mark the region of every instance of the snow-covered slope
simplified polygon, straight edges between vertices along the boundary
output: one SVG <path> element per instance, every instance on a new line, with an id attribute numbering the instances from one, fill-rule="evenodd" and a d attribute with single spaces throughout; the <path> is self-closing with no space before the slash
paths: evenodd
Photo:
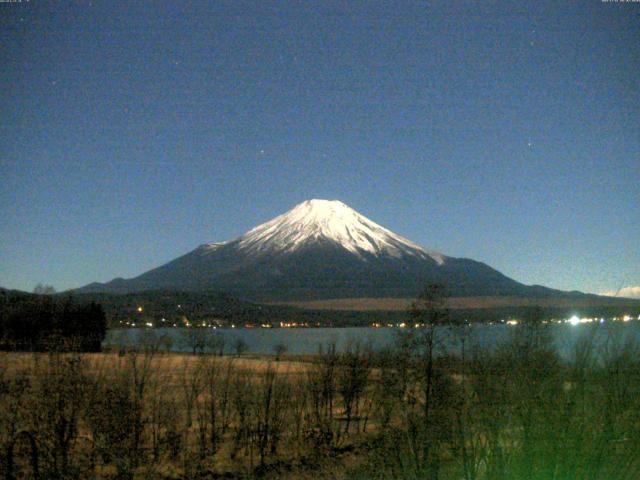
<path id="1" fill-rule="evenodd" d="M 268 253 L 272 254 L 292 252 L 319 240 L 331 241 L 358 256 L 365 252 L 375 255 L 386 254 L 395 257 L 406 255 L 424 257 L 430 257 L 439 264 L 444 263 L 445 258 L 442 254 L 427 251 L 418 245 L 380 226 L 339 201 L 312 199 L 299 204 L 289 211 L 251 230 L 238 239 L 240 249 L 249 253 L 258 254 Z"/>

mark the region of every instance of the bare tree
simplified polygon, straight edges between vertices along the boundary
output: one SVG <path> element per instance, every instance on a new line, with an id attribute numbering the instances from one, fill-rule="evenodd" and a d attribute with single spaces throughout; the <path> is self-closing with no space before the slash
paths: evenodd
<path id="1" fill-rule="evenodd" d="M 355 418 L 359 420 L 358 416 L 361 397 L 364 393 L 367 386 L 371 369 L 371 357 L 370 353 L 362 347 L 360 343 L 356 342 L 350 342 L 340 356 L 340 365 L 337 371 L 337 391 L 340 393 L 343 405 L 344 421 L 344 431 L 348 434 L 352 420 Z"/>
<path id="2" fill-rule="evenodd" d="M 279 377 L 275 369 L 270 364 L 259 378 L 253 395 L 252 437 L 256 445 L 259 456 L 260 465 L 264 465 L 267 456 L 276 454 L 278 445 L 284 428 L 284 420 L 289 404 L 289 393 L 288 384 Z"/>
<path id="3" fill-rule="evenodd" d="M 253 443 L 250 440 L 251 436 L 250 413 L 251 399 L 253 392 L 252 383 L 249 374 L 246 370 L 237 370 L 233 380 L 232 394 L 232 404 L 234 412 L 233 433 L 233 443 L 230 454 L 230 457 L 233 461 L 244 446 L 245 453 L 252 454 L 251 448 Z"/>
<path id="4" fill-rule="evenodd" d="M 194 355 L 198 353 L 204 353 L 205 349 L 207 346 L 207 338 L 208 330 L 203 327 L 183 327 L 180 332 L 180 339 L 179 341 L 181 346 L 189 351 Z"/>
<path id="5" fill-rule="evenodd" d="M 317 361 L 307 373 L 307 383 L 311 424 L 307 433 L 314 445 L 318 447 L 325 447 L 331 445 L 336 437 L 334 421 L 334 407 L 336 399 L 336 373 L 338 362 L 338 355 L 335 343 L 330 343 L 326 348 L 320 347 Z"/>
<path id="6" fill-rule="evenodd" d="M 238 337 L 234 343 L 234 349 L 237 356 L 241 356 L 248 350 L 248 346 L 244 339 Z"/>
<path id="7" fill-rule="evenodd" d="M 281 343 L 276 344 L 273 348 L 273 349 L 275 356 L 275 360 L 278 361 L 280 360 L 282 356 L 286 353 L 288 349 L 286 344 L 281 342 Z"/>
<path id="8" fill-rule="evenodd" d="M 407 392 L 409 402 L 415 407 L 406 410 L 405 421 L 413 460 L 418 471 L 433 478 L 437 478 L 440 470 L 441 449 L 445 435 L 442 415 L 434 415 L 434 410 L 442 406 L 447 388 L 448 380 L 444 373 L 436 368 L 436 357 L 442 346 L 441 330 L 452 323 L 450 313 L 447 306 L 447 291 L 444 286 L 437 284 L 429 284 L 412 304 L 408 315 L 415 326 L 399 340 L 405 344 L 411 353 L 412 358 L 410 370 L 412 386 Z"/>
<path id="9" fill-rule="evenodd" d="M 202 373 L 203 394 L 201 399 L 196 404 L 197 415 L 198 419 L 199 447 L 201 458 L 208 454 L 216 454 L 230 423 L 230 411 L 231 383 L 234 373 L 233 360 L 223 361 L 210 356 L 204 356 L 198 363 L 197 369 Z"/>
<path id="10" fill-rule="evenodd" d="M 35 403 L 33 410 L 33 422 L 39 428 L 38 441 L 47 455 L 43 456 L 46 468 L 45 475 L 58 478 L 77 468 L 73 463 L 72 450 L 78 437 L 79 429 L 80 413 L 85 399 L 87 380 L 83 361 L 79 355 L 67 356 L 60 354 L 50 354 L 35 372 L 35 388 L 36 392 Z"/>

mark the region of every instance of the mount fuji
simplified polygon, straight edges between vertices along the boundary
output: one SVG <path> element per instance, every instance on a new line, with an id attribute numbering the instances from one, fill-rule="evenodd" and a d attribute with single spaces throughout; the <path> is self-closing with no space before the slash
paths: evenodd
<path id="1" fill-rule="evenodd" d="M 450 257 L 424 248 L 370 220 L 341 202 L 315 199 L 303 202 L 284 214 L 254 228 L 238 238 L 227 242 L 206 244 L 166 264 L 131 279 L 118 278 L 106 283 L 92 283 L 75 291 L 81 293 L 130 293 L 151 290 L 197 291 L 222 291 L 253 301 L 294 301 L 351 298 L 414 298 L 428 282 L 445 284 L 451 295 L 459 297 L 510 296 L 539 298 L 565 296 L 569 293 L 538 286 L 528 286 L 511 279 L 483 263 L 469 259 Z"/>

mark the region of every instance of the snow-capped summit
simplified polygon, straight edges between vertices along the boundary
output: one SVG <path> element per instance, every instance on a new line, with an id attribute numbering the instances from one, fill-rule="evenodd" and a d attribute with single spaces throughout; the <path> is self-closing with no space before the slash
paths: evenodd
<path id="1" fill-rule="evenodd" d="M 312 199 L 299 204 L 289 211 L 251 230 L 239 238 L 239 248 L 247 252 L 258 253 L 292 252 L 312 242 L 320 240 L 328 240 L 357 255 L 367 252 L 374 255 L 387 254 L 396 258 L 405 255 L 425 257 L 429 256 L 439 264 L 444 263 L 444 256 L 436 252 L 429 252 L 411 241 L 388 230 L 365 217 L 342 202 L 335 200 Z"/>

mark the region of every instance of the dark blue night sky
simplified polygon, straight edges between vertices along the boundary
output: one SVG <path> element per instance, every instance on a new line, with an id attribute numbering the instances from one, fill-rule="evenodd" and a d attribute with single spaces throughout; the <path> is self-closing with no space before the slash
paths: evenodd
<path id="1" fill-rule="evenodd" d="M 483 261 L 521 282 L 600 293 L 640 283 L 640 3 L 531 1 L 515 2 L 199 2 L 135 1 L 34 2 L 0 3 L 0 286 L 30 290 L 39 281 L 64 289 L 119 276 L 132 277 L 208 242 L 228 240 L 310 198 L 339 199 L 378 223 L 428 248 Z"/>

